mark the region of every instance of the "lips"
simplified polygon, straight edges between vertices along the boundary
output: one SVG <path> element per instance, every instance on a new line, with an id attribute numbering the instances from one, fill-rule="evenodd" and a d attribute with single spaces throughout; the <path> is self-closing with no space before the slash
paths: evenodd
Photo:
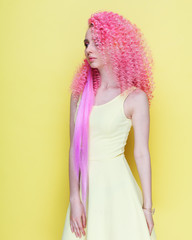
<path id="1" fill-rule="evenodd" d="M 94 58 L 90 57 L 89 60 L 91 62 L 92 62 L 97 58 Z"/>
<path id="2" fill-rule="evenodd" d="M 92 60 L 97 59 L 93 57 L 89 57 L 89 60 Z"/>

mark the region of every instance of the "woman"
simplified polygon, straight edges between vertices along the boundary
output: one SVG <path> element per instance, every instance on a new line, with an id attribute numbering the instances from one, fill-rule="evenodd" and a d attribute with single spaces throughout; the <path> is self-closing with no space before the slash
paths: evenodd
<path id="1" fill-rule="evenodd" d="M 151 166 L 148 146 L 149 130 L 149 112 L 154 84 L 152 76 L 152 58 L 140 30 L 128 20 L 113 12 L 100 11 L 91 15 L 84 41 L 85 49 L 85 58 L 83 64 L 74 77 L 71 87 L 72 91 L 70 111 L 70 137 L 71 141 L 69 161 L 70 195 L 70 201 L 67 212 L 62 240 L 72 240 L 77 238 L 89 240 L 117 240 L 121 239 L 140 240 L 152 240 L 156 239 L 154 227 L 152 203 L 151 192 Z M 134 129 L 134 155 L 142 186 L 142 193 L 129 167 L 124 154 L 124 150 L 131 125 Z"/>

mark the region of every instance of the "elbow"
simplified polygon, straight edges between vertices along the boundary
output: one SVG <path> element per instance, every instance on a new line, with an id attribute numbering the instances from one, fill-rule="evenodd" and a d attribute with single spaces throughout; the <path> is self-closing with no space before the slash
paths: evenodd
<path id="1" fill-rule="evenodd" d="M 141 149 L 134 149 L 134 156 L 135 160 L 142 160 L 150 157 L 149 149 L 148 148 L 145 148 Z"/>

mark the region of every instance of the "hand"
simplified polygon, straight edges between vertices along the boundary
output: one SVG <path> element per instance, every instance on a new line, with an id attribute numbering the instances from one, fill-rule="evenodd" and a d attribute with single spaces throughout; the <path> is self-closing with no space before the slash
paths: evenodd
<path id="1" fill-rule="evenodd" d="M 84 228 L 86 227 L 86 218 L 85 214 L 84 207 L 80 199 L 77 199 L 70 201 L 70 221 L 71 231 L 75 233 L 76 237 L 80 237 L 81 239 L 81 235 L 82 233 L 85 237 L 85 232 Z"/>
<path id="2" fill-rule="evenodd" d="M 154 225 L 153 216 L 152 218 L 152 213 L 151 213 L 148 211 L 144 209 L 143 209 L 146 220 L 150 235 L 151 235 L 152 230 L 153 230 Z"/>

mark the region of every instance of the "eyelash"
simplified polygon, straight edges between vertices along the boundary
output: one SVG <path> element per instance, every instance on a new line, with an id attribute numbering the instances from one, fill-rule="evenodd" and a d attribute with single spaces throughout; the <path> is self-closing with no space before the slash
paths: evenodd
<path id="1" fill-rule="evenodd" d="M 87 43 L 84 43 L 84 44 L 87 49 Z M 98 45 L 99 44 L 95 44 L 96 48 Z"/>

